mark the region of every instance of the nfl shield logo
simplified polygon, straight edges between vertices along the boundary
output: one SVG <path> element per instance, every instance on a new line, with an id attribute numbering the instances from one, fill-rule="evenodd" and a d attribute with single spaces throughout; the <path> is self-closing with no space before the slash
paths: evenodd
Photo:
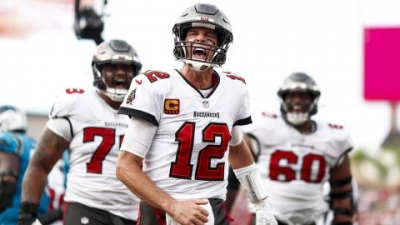
<path id="1" fill-rule="evenodd" d="M 209 108 L 209 102 L 207 101 L 203 101 L 203 107 L 205 108 Z"/>

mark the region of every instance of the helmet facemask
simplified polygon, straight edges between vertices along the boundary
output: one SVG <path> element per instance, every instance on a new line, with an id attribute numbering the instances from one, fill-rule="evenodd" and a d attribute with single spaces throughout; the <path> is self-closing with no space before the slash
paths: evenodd
<path id="1" fill-rule="evenodd" d="M 281 103 L 281 112 L 286 122 L 292 125 L 297 126 L 305 123 L 310 120 L 311 116 L 315 115 L 317 112 L 317 106 L 320 95 L 320 92 L 315 82 L 312 78 L 307 75 L 303 73 L 294 73 L 286 79 L 278 91 L 278 95 L 280 99 Z M 293 102 L 291 98 L 287 98 L 287 94 L 294 94 L 297 93 L 300 95 L 300 101 Z"/>
<path id="2" fill-rule="evenodd" d="M 101 72 L 103 67 L 107 65 L 104 64 L 102 65 L 93 66 L 94 73 L 98 74 L 97 75 L 96 79 L 98 83 L 97 86 L 98 90 L 105 94 L 110 99 L 115 102 L 122 102 L 129 89 L 130 84 L 134 76 L 134 72 L 125 72 L 125 74 L 118 74 L 115 72 Z M 108 76 L 108 83 L 105 76 Z M 107 85 L 107 83 L 110 84 L 112 85 Z"/>
<path id="3" fill-rule="evenodd" d="M 98 50 L 94 56 L 93 55 L 92 67 L 94 79 L 93 85 L 100 91 L 104 94 L 111 100 L 115 102 L 122 102 L 129 89 L 130 84 L 133 77 L 139 74 L 142 66 L 137 54 L 133 47 L 124 41 L 118 40 L 110 40 L 112 41 L 105 42 L 98 46 Z M 107 78 L 112 80 L 108 82 L 108 86 L 106 80 L 106 74 L 102 74 L 103 70 L 103 67 L 108 65 L 127 65 L 132 66 L 133 70 L 133 76 L 130 76 L 128 73 L 123 75 L 124 78 L 118 77 L 116 73 L 107 76 L 112 76 L 112 78 Z"/>
<path id="4" fill-rule="evenodd" d="M 289 93 L 284 93 L 281 99 L 281 110 L 283 114 L 286 121 L 291 124 L 295 126 L 303 124 L 311 119 L 309 118 L 316 113 L 316 108 L 318 100 L 319 99 L 314 97 L 316 96 L 310 95 L 312 94 L 307 92 L 297 91 L 301 94 L 309 95 L 310 97 L 311 98 L 304 97 L 300 97 L 302 100 L 295 102 L 293 102 L 290 97 L 289 99 L 287 96 Z M 291 93 L 296 93 L 295 89 Z"/>
<path id="5" fill-rule="evenodd" d="M 173 27 L 174 41 L 175 44 L 174 49 L 174 55 L 177 60 L 185 63 L 193 69 L 197 71 L 202 71 L 212 67 L 220 67 L 225 63 L 227 51 L 233 40 L 233 36 L 231 30 L 229 22 L 223 12 L 213 5 L 205 4 L 198 4 L 188 8 L 181 16 Z M 215 31 L 218 39 L 218 46 L 210 46 L 201 44 L 203 49 L 207 56 L 212 55 L 212 57 L 208 57 L 204 60 L 193 58 L 191 52 L 188 52 L 187 49 L 193 49 L 197 43 L 185 41 L 188 30 L 195 27 L 204 27 Z"/>

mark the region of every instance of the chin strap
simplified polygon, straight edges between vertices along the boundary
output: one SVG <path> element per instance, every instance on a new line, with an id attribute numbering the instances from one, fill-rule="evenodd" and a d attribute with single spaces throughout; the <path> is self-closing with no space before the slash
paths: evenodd
<path id="1" fill-rule="evenodd" d="M 108 88 L 104 91 L 103 92 L 104 94 L 113 101 L 116 102 L 123 102 L 124 99 L 126 94 L 127 94 L 128 90 L 123 90 L 125 91 L 124 93 L 120 91 L 121 92 L 117 93 L 119 91 L 114 89 L 114 92 L 110 92 L 111 88 Z"/>
<path id="2" fill-rule="evenodd" d="M 205 63 L 198 62 L 196 61 L 186 60 L 186 64 L 191 68 L 194 70 L 199 72 L 200 71 L 204 71 L 208 69 L 211 66 Z"/>

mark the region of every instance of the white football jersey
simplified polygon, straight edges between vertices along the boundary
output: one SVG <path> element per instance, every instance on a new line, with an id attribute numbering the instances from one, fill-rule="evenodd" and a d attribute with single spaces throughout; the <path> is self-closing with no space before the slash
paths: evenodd
<path id="1" fill-rule="evenodd" d="M 172 196 L 177 199 L 210 198 L 218 198 L 225 199 L 228 170 L 227 154 L 231 137 L 232 127 L 236 125 L 245 125 L 251 123 L 248 89 L 243 78 L 230 73 L 214 72 L 215 88 L 206 95 L 191 85 L 178 71 L 174 70 L 169 73 L 157 71 L 148 71 L 134 78 L 130 89 L 120 109 L 120 113 L 144 119 L 158 126 L 152 145 L 148 150 L 143 152 L 132 149 L 124 149 L 145 159 L 143 169 L 153 182 Z"/>
<path id="2" fill-rule="evenodd" d="M 70 126 L 71 137 L 69 148 L 70 155 L 69 162 L 69 172 L 67 178 L 67 186 L 65 197 L 65 202 L 75 202 L 99 209 L 105 210 L 116 215 L 132 220 L 137 220 L 139 199 L 130 192 L 125 185 L 116 178 L 116 164 L 120 146 L 122 142 L 126 129 L 130 120 L 128 116 L 119 114 L 101 98 L 95 90 L 67 89 L 65 93 L 57 97 L 50 114 L 50 119 L 64 118 L 69 122 Z M 64 127 L 56 127 L 52 126 L 47 126 L 56 133 L 63 132 Z"/>
<path id="3" fill-rule="evenodd" d="M 260 173 L 268 193 L 271 204 L 276 218 L 284 222 L 287 221 L 293 224 L 307 224 L 318 220 L 323 213 L 327 211 L 329 207 L 324 197 L 323 186 L 330 177 L 329 170 L 341 162 L 343 155 L 352 150 L 352 142 L 348 133 L 342 126 L 321 122 L 316 122 L 316 131 L 309 134 L 302 134 L 294 128 L 286 123 L 282 117 L 277 115 L 264 113 L 259 122 L 254 124 L 250 133 L 254 135 L 259 142 L 261 147 L 257 164 Z"/>

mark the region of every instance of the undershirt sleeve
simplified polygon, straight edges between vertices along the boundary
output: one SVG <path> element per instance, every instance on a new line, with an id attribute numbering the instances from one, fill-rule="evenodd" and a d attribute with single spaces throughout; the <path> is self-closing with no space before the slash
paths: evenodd
<path id="1" fill-rule="evenodd" d="M 136 155 L 142 157 L 140 158 L 145 158 L 149 150 L 156 132 L 157 130 L 157 126 L 145 120 L 134 117 L 132 117 L 130 121 L 129 125 L 125 133 L 123 142 L 120 150 L 129 152 Z"/>

